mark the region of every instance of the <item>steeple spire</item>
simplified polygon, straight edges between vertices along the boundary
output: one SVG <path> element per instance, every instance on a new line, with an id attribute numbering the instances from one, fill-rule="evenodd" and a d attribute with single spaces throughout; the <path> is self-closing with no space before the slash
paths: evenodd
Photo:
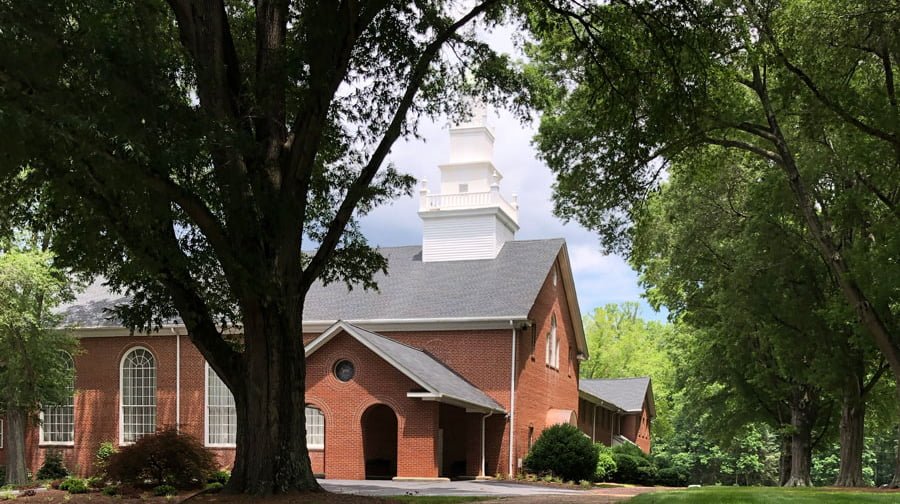
<path id="1" fill-rule="evenodd" d="M 487 106 L 473 100 L 471 117 L 465 122 L 450 127 L 450 158 L 448 163 L 441 166 L 440 194 L 432 194 L 424 180 L 420 192 L 420 209 L 419 214 L 423 221 L 423 261 L 438 261 L 480 259 L 492 259 L 497 255 L 505 242 L 513 239 L 518 228 L 518 204 L 512 205 L 500 194 L 500 183 L 502 175 L 493 162 L 494 133 L 487 123 Z"/>

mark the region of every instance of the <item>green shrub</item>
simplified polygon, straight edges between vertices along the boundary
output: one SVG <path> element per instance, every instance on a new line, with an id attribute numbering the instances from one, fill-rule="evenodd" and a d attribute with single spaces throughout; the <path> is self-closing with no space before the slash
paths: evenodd
<path id="1" fill-rule="evenodd" d="M 178 490 L 174 486 L 168 485 L 159 485 L 153 489 L 154 495 L 159 496 L 172 496 L 177 495 Z"/>
<path id="2" fill-rule="evenodd" d="M 689 478 L 689 473 L 686 468 L 675 466 L 659 469 L 655 483 L 664 486 L 678 487 L 687 486 Z"/>
<path id="3" fill-rule="evenodd" d="M 162 485 L 170 485 L 180 489 L 188 489 L 200 487 L 206 483 L 209 477 L 218 468 L 214 455 L 197 439 L 190 435 L 169 428 L 141 438 L 133 444 L 123 448 L 110 457 L 107 468 L 107 474 L 110 479 L 136 486 L 148 485 L 150 488 Z"/>
<path id="4" fill-rule="evenodd" d="M 558 424 L 544 430 L 532 447 L 524 462 L 525 471 L 537 474 L 550 474 L 566 480 L 580 481 L 593 478 L 596 470 L 598 454 L 592 442 L 577 427 L 567 424 Z"/>
<path id="5" fill-rule="evenodd" d="M 657 468 L 647 455 L 636 446 L 631 444 L 622 444 L 613 447 L 611 451 L 616 465 L 616 469 L 612 476 L 614 482 L 647 485 L 652 485 L 656 483 L 657 475 Z"/>
<path id="6" fill-rule="evenodd" d="M 222 483 L 215 481 L 217 482 L 212 482 L 206 485 L 205 490 L 206 492 L 211 493 L 217 493 L 224 489 L 224 485 Z"/>
<path id="7" fill-rule="evenodd" d="M 68 472 L 63 463 L 61 451 L 55 450 L 47 450 L 45 454 L 44 462 L 37 473 L 36 478 L 39 480 L 52 480 L 68 477 Z"/>
<path id="8" fill-rule="evenodd" d="M 217 482 L 223 485 L 227 484 L 229 480 L 231 475 L 230 471 L 224 470 L 220 470 L 213 472 L 208 481 L 211 483 Z"/>
<path id="9" fill-rule="evenodd" d="M 87 479 L 86 481 L 88 485 L 92 488 L 97 489 L 103 489 L 106 485 L 106 480 L 102 477 L 96 476 Z"/>
<path id="10" fill-rule="evenodd" d="M 104 487 L 101 491 L 102 494 L 106 496 L 114 496 L 118 495 L 119 491 L 119 487 L 116 485 L 111 485 Z"/>
<path id="11" fill-rule="evenodd" d="M 95 472 L 99 475 L 105 475 L 109 460 L 114 454 L 118 452 L 117 445 L 113 442 L 102 442 L 99 446 L 95 458 Z"/>
<path id="12" fill-rule="evenodd" d="M 74 481 L 78 479 L 79 478 L 73 477 L 67 477 L 60 482 L 57 487 L 59 490 L 66 491 L 68 490 L 70 484 Z"/>
<path id="13" fill-rule="evenodd" d="M 636 445 L 632 443 L 622 443 L 609 448 L 609 451 L 614 454 L 625 454 L 648 459 L 650 458 Z"/>
<path id="14" fill-rule="evenodd" d="M 89 492 L 89 487 L 86 480 L 81 479 L 77 478 L 70 478 L 66 486 L 65 490 L 70 494 L 83 494 Z M 61 487 L 62 490 L 62 484 Z"/>
<path id="15" fill-rule="evenodd" d="M 595 481 L 608 481 L 616 471 L 617 466 L 612 452 L 608 447 L 599 444 L 597 445 L 598 453 L 598 460 L 595 475 Z"/>

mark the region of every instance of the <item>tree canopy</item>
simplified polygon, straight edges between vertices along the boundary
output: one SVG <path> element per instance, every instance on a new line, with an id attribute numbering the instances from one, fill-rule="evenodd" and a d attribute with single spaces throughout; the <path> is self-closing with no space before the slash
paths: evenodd
<path id="1" fill-rule="evenodd" d="M 674 162 L 689 161 L 683 165 L 730 171 L 737 155 L 759 167 L 758 179 L 778 182 L 768 186 L 773 195 L 787 194 L 781 215 L 790 215 L 795 232 L 805 233 L 838 289 L 844 310 L 849 310 L 891 367 L 894 377 L 900 379 L 900 338 L 897 324 L 900 269 L 894 259 L 898 252 L 897 214 L 900 125 L 894 78 L 900 49 L 897 36 L 900 11 L 894 7 L 873 8 L 870 2 L 810 2 L 799 0 L 768 2 L 736 0 L 720 2 L 641 2 L 633 5 L 590 3 L 572 10 L 549 8 L 530 21 L 539 41 L 530 48 L 539 77 L 532 80 L 542 99 L 544 114 L 536 144 L 558 179 L 555 190 L 556 212 L 597 230 L 608 249 L 630 252 L 638 231 L 633 226 L 650 197 L 671 174 Z M 700 239 L 708 221 L 683 222 Z M 731 257 L 712 248 L 706 259 L 730 261 Z M 728 200 L 719 212 L 729 213 Z"/>
<path id="2" fill-rule="evenodd" d="M 42 405 L 64 403 L 72 392 L 73 370 L 68 361 L 77 351 L 77 341 L 64 330 L 59 329 L 60 318 L 53 312 L 54 308 L 71 297 L 70 285 L 65 273 L 52 265 L 52 255 L 47 253 L 11 250 L 0 253 L 0 411 L 6 415 L 8 423 L 7 451 L 8 455 L 7 480 L 13 483 L 23 483 L 26 476 L 24 442 L 27 421 L 37 421 Z"/>
<path id="3" fill-rule="evenodd" d="M 147 331 L 175 318 L 183 321 L 194 344 L 234 394 L 238 419 L 236 463 L 228 490 L 263 494 L 317 489 L 304 440 L 305 362 L 300 335 L 305 295 L 316 280 L 375 288 L 371 276 L 388 265 L 359 232 L 357 219 L 378 205 L 409 192 L 414 181 L 385 162 L 395 140 L 414 134 L 420 117 L 463 117 L 469 97 L 497 103 L 521 85 L 509 63 L 478 38 L 479 33 L 502 20 L 510 8 L 502 2 L 343 2 L 154 0 L 146 2 L 56 0 L 6 3 L 0 11 L 0 172 L 0 209 L 23 225 L 54 230 L 52 248 L 61 264 L 100 278 L 132 299 L 115 311 L 129 327 Z M 229 327 L 239 327 L 241 338 L 223 336 Z"/>

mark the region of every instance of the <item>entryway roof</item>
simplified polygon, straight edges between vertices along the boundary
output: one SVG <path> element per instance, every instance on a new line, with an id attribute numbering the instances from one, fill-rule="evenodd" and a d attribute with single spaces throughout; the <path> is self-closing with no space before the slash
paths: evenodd
<path id="1" fill-rule="evenodd" d="M 454 372 L 444 364 L 423 350 L 401 343 L 384 336 L 361 328 L 343 321 L 338 321 L 306 346 L 306 356 L 310 355 L 320 348 L 342 331 L 354 338 L 420 386 L 426 392 L 409 392 L 407 396 L 451 404 L 465 408 L 469 411 L 506 413 L 502 406 L 479 389 Z"/>

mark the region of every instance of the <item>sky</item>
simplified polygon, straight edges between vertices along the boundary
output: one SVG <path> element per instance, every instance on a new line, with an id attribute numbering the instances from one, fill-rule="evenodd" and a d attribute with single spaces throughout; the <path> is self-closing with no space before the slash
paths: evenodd
<path id="1" fill-rule="evenodd" d="M 640 302 L 643 318 L 663 320 L 665 315 L 654 311 L 641 297 L 642 290 L 637 282 L 637 275 L 621 256 L 602 254 L 597 235 L 574 222 L 564 223 L 552 214 L 552 194 L 553 174 L 538 158 L 531 141 L 537 124 L 522 124 L 508 112 L 493 110 L 487 119 L 495 134 L 494 163 L 503 176 L 500 186 L 501 192 L 509 202 L 513 194 L 518 194 L 520 229 L 515 239 L 565 238 L 568 247 L 580 309 L 583 314 L 591 313 L 595 307 L 628 301 Z M 439 165 L 449 160 L 449 123 L 424 122 L 420 124 L 419 132 L 423 140 L 397 141 L 388 159 L 401 171 L 410 174 L 420 181 L 426 178 L 432 191 L 439 187 L 440 174 Z M 371 243 L 380 246 L 395 246 L 421 244 L 422 223 L 417 214 L 419 199 L 417 186 L 412 197 L 404 197 L 374 211 L 362 220 L 362 229 Z"/>

